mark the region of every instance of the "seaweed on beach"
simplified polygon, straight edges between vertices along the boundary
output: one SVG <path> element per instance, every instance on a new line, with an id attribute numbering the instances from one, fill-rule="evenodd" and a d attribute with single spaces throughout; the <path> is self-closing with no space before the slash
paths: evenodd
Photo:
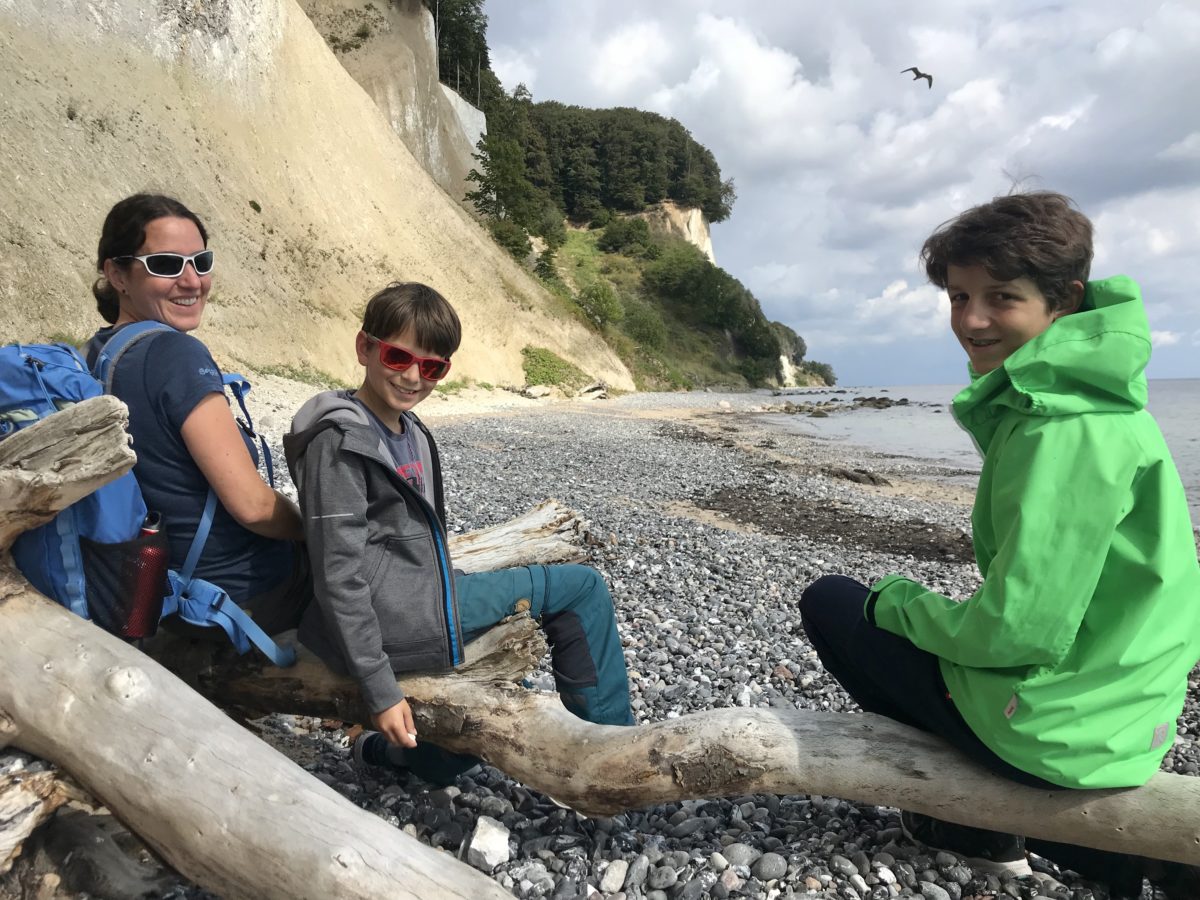
<path id="1" fill-rule="evenodd" d="M 830 501 L 812 502 L 798 496 L 776 493 L 753 483 L 731 488 L 725 487 L 693 499 L 698 507 L 725 514 L 731 520 L 766 533 L 848 545 L 860 549 L 930 561 L 969 562 L 974 559 L 971 537 L 957 529 L 913 519 L 901 521 L 870 516 Z"/>

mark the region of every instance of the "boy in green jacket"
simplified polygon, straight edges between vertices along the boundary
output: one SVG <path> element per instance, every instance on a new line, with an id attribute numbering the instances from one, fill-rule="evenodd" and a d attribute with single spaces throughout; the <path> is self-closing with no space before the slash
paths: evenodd
<path id="1" fill-rule="evenodd" d="M 953 401 L 953 413 L 985 457 L 972 517 L 975 554 L 984 581 L 971 597 L 959 602 L 894 573 L 868 587 L 843 576 L 823 576 L 801 597 L 801 620 L 823 663 L 863 708 L 939 735 L 992 771 L 1026 785 L 1055 789 L 1124 787 L 1143 784 L 1155 773 L 1174 738 L 1191 671 L 1200 657 L 1200 567 L 1183 487 L 1157 425 L 1146 410 L 1149 328 L 1137 285 L 1125 276 L 1090 282 L 1092 224 L 1060 193 L 1039 192 L 999 197 L 944 224 L 923 244 L 922 257 L 930 281 L 949 292 L 951 328 L 968 356 L 971 382 Z M 1031 839 L 1027 847 L 1065 867 L 1110 885 L 1113 897 L 1139 897 L 1145 875 L 1172 899 L 1200 897 L 1200 869 Z M 979 869 L 1029 875 L 1025 839 L 904 812 L 901 821 L 910 838 L 960 854 Z"/>

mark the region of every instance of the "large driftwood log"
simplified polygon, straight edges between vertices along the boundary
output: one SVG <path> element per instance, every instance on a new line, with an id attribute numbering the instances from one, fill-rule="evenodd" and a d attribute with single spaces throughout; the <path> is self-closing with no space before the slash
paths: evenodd
<path id="1" fill-rule="evenodd" d="M 178 870 L 204 887 L 227 897 L 500 898 L 509 895 L 487 877 L 424 845 L 350 803 L 239 726 L 147 656 L 36 593 L 12 566 L 5 549 L 19 531 L 49 519 L 56 511 L 127 468 L 132 461 L 122 429 L 123 406 L 101 397 L 55 415 L 0 444 L 0 661 L 0 716 L 5 742 L 62 766 Z"/>
<path id="2" fill-rule="evenodd" d="M 469 668 L 448 674 L 400 678 L 422 737 L 453 750 L 474 753 L 515 778 L 587 814 L 601 815 L 678 800 L 753 793 L 818 794 L 921 812 L 960 823 L 1164 859 L 1200 864 L 1200 779 L 1161 773 L 1140 789 L 1048 792 L 998 779 L 938 738 L 879 716 L 796 710 L 715 710 L 629 728 L 594 725 L 572 716 L 553 693 L 528 691 L 505 681 L 541 656 L 544 644 L 528 619 L 516 619 L 488 633 L 488 645 L 468 648 Z M 365 722 L 366 713 L 353 682 L 335 675 L 302 648 L 297 666 L 286 671 L 247 658 L 210 664 L 199 681 L 202 691 L 251 715 L 271 710 Z"/>

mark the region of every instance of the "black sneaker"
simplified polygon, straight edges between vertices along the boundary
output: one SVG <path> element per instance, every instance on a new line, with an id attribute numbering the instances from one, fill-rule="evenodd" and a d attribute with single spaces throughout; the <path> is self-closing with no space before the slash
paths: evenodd
<path id="1" fill-rule="evenodd" d="M 381 767 L 404 768 L 404 748 L 392 746 L 381 733 L 364 730 L 355 740 L 352 750 L 352 758 L 355 765 L 362 767 L 367 765 Z"/>
<path id="2" fill-rule="evenodd" d="M 1033 875 L 1026 856 L 1024 837 L 946 822 L 932 817 L 907 811 L 901 811 L 901 829 L 908 838 L 933 850 L 945 851 L 963 857 L 964 861 L 975 870 L 999 875 L 1006 872 L 1018 877 Z"/>

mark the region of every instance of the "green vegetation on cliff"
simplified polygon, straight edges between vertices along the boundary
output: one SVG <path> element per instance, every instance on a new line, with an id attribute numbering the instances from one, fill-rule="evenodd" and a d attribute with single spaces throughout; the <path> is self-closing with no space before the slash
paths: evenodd
<path id="1" fill-rule="evenodd" d="M 695 141 L 679 121 L 635 109 L 587 109 L 554 102 L 535 103 L 523 84 L 507 94 L 490 68 L 482 0 L 424 0 L 436 19 L 440 79 L 483 109 L 489 126 L 477 149 L 478 166 L 469 179 L 477 186 L 468 195 L 483 216 L 509 221 L 559 247 L 564 239 L 563 217 L 582 224 L 611 212 L 638 212 L 664 199 L 702 210 L 710 223 L 728 219 L 735 197 L 732 181 L 723 180 L 713 153 Z"/>
<path id="2" fill-rule="evenodd" d="M 803 373 L 826 377 L 831 384 L 834 375 L 826 364 L 805 362 L 805 341 L 786 325 L 767 321 L 754 295 L 735 278 L 712 263 L 697 248 L 683 240 L 653 235 L 642 220 L 617 218 L 602 229 L 571 229 L 558 256 L 558 268 L 581 318 L 602 335 L 632 371 L 638 386 L 644 389 L 694 388 L 709 385 L 740 387 L 779 382 L 782 356 Z"/>
<path id="3" fill-rule="evenodd" d="M 487 223 L 495 240 L 520 261 L 532 259 L 531 235 L 545 243 L 534 264 L 534 273 L 617 351 L 643 388 L 762 385 L 781 381 L 784 359 L 800 371 L 833 383 L 833 371 L 825 364 L 805 362 L 806 342 L 789 327 L 768 321 L 753 293 L 688 242 L 656 235 L 637 214 L 664 200 L 701 210 L 710 223 L 728 219 L 736 196 L 731 180 L 723 180 L 716 159 L 678 121 L 635 109 L 586 109 L 554 102 L 535 102 L 523 84 L 507 94 L 489 67 L 483 0 L 424 0 L 437 17 L 440 78 L 484 110 L 489 125 L 474 154 L 478 165 L 467 177 L 474 186 L 466 195 Z"/>

